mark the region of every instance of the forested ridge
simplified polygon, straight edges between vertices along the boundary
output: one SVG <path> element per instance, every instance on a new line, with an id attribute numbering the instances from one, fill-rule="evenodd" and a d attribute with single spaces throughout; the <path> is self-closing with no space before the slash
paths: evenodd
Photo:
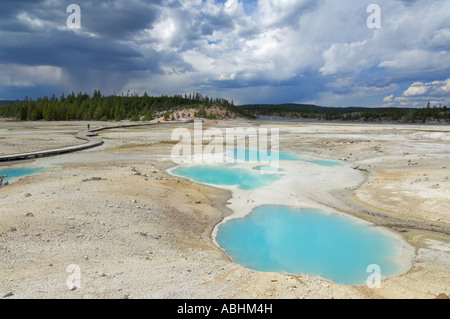
<path id="1" fill-rule="evenodd" d="M 173 115 L 175 111 L 189 108 L 197 109 L 198 116 L 208 117 L 206 109 L 216 107 L 226 109 L 232 112 L 237 110 L 233 102 L 220 98 L 211 98 L 195 92 L 189 94 L 168 96 L 166 95 L 156 97 L 147 95 L 128 94 L 119 96 L 103 96 L 99 90 L 95 90 L 92 96 L 87 93 L 83 93 L 79 92 L 77 95 L 73 92 L 66 97 L 63 93 L 58 99 L 54 94 L 50 97 L 45 96 L 34 100 L 27 97 L 22 101 L 18 101 L 0 106 L 0 117 L 34 121 L 42 120 L 51 121 L 80 120 L 88 121 L 93 120 L 109 121 L 113 120 L 118 121 L 127 119 L 135 121 L 142 120 L 151 120 L 157 117 L 163 117 L 166 119 L 173 119 Z"/>

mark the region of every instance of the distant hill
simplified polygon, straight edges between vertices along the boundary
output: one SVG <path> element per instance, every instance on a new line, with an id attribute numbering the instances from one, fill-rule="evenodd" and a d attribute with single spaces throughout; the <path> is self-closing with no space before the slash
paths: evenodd
<path id="1" fill-rule="evenodd" d="M 309 104 L 285 103 L 283 104 L 253 104 L 239 105 L 237 109 L 245 110 L 258 109 L 270 111 L 267 109 L 277 110 L 304 111 L 311 111 L 321 113 L 333 112 L 340 113 L 365 112 L 378 112 L 395 111 L 402 110 L 400 111 L 411 110 L 416 110 L 418 109 L 406 108 L 400 108 L 392 107 L 378 108 L 358 107 L 354 106 L 350 107 L 327 107 Z"/>
<path id="2" fill-rule="evenodd" d="M 15 103 L 17 102 L 14 100 L 0 100 L 0 105 L 4 105 L 8 104 Z"/>
<path id="3" fill-rule="evenodd" d="M 445 106 L 436 106 L 419 109 L 415 108 L 405 108 L 391 107 L 379 108 L 357 107 L 326 107 L 310 104 L 303 104 L 287 103 L 285 104 L 250 104 L 237 106 L 237 110 L 242 116 L 255 119 L 269 117 L 297 119 L 307 119 L 332 121 L 336 120 L 341 121 L 358 121 L 381 122 L 422 123 L 450 123 L 450 110 Z"/>

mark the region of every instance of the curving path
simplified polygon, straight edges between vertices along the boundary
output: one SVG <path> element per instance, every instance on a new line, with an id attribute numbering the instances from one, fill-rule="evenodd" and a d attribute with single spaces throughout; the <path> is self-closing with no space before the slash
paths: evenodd
<path id="1" fill-rule="evenodd" d="M 156 123 L 138 124 L 134 124 L 114 126 L 108 126 L 95 129 L 91 129 L 86 131 L 80 131 L 74 136 L 79 139 L 86 140 L 87 143 L 79 145 L 63 147 L 61 148 L 46 150 L 15 154 L 5 155 L 0 155 L 0 162 L 24 160 L 57 155 L 73 152 L 84 150 L 100 146 L 104 143 L 98 136 L 97 132 L 110 129 L 125 128 L 131 127 L 146 126 L 154 125 L 159 124 L 174 124 L 169 122 L 167 123 Z"/>

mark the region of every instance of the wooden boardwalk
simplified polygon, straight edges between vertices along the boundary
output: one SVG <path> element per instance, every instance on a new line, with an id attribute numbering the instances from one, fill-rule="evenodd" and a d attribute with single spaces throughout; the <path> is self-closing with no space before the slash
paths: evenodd
<path id="1" fill-rule="evenodd" d="M 86 140 L 87 143 L 79 145 L 63 147 L 61 148 L 46 150 L 15 154 L 5 155 L 0 155 L 0 162 L 11 161 L 17 161 L 24 160 L 33 159 L 50 156 L 54 156 L 67 153 L 75 152 L 92 148 L 100 146 L 104 143 L 98 136 L 96 132 L 112 129 L 125 128 L 143 126 L 147 126 L 159 124 L 171 124 L 170 122 L 168 123 L 156 123 L 138 124 L 134 124 L 114 126 L 109 126 L 92 129 L 85 131 L 78 132 L 75 137 L 79 139 Z"/>

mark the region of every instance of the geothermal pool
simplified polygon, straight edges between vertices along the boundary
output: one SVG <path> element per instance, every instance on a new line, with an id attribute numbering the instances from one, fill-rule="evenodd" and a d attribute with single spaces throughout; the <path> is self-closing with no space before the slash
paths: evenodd
<path id="1" fill-rule="evenodd" d="M 249 162 L 256 161 L 254 162 L 269 161 L 275 159 L 282 161 L 302 161 L 320 165 L 325 166 L 339 166 L 343 163 L 336 161 L 330 160 L 316 159 L 308 158 L 304 155 L 297 154 L 292 152 L 280 151 L 261 151 L 257 150 L 243 149 L 236 148 L 234 149 L 228 149 L 226 153 L 227 157 L 232 158 L 237 161 L 244 162 Z"/>
<path id="2" fill-rule="evenodd" d="M 324 278 L 340 284 L 351 285 L 364 285 L 371 273 L 367 272 L 369 265 L 378 265 L 382 276 L 393 276 L 399 274 L 402 268 L 398 257 L 402 250 L 400 241 L 385 231 L 341 214 L 331 214 L 315 209 L 300 209 L 287 206 L 265 205 L 257 207 L 249 214 L 242 218 L 232 219 L 219 226 L 216 238 L 217 243 L 224 249 L 234 262 L 258 271 L 298 274 L 307 274 Z"/>
<path id="3" fill-rule="evenodd" d="M 173 170 L 172 173 L 176 175 L 186 177 L 201 183 L 228 186 L 232 186 L 236 185 L 243 190 L 251 190 L 266 186 L 282 177 L 280 174 L 261 174 L 261 172 L 257 170 L 251 170 L 240 168 L 235 168 L 234 165 L 222 165 L 218 166 L 198 165 L 200 166 L 184 167 L 180 167 Z"/>
<path id="4" fill-rule="evenodd" d="M 4 182 L 14 180 L 18 178 L 26 176 L 36 174 L 46 169 L 44 168 L 34 168 L 23 167 L 19 168 L 0 168 L 0 176 L 6 175 L 9 177 L 5 178 Z"/>
<path id="5" fill-rule="evenodd" d="M 284 161 L 293 161 L 306 162 L 324 166 L 339 166 L 343 164 L 337 161 L 317 159 L 310 159 L 302 157 L 290 152 L 276 151 L 262 152 L 257 150 L 241 149 L 230 149 L 226 151 L 226 158 L 233 164 L 180 166 L 172 170 L 172 173 L 179 176 L 186 177 L 194 181 L 201 183 L 225 186 L 237 186 L 241 189 L 246 190 L 252 190 L 267 186 L 281 178 L 284 170 L 277 166 Z M 234 166 L 239 163 L 265 163 L 265 165 L 254 166 L 251 170 Z M 277 165 L 272 164 L 277 163 Z"/>

